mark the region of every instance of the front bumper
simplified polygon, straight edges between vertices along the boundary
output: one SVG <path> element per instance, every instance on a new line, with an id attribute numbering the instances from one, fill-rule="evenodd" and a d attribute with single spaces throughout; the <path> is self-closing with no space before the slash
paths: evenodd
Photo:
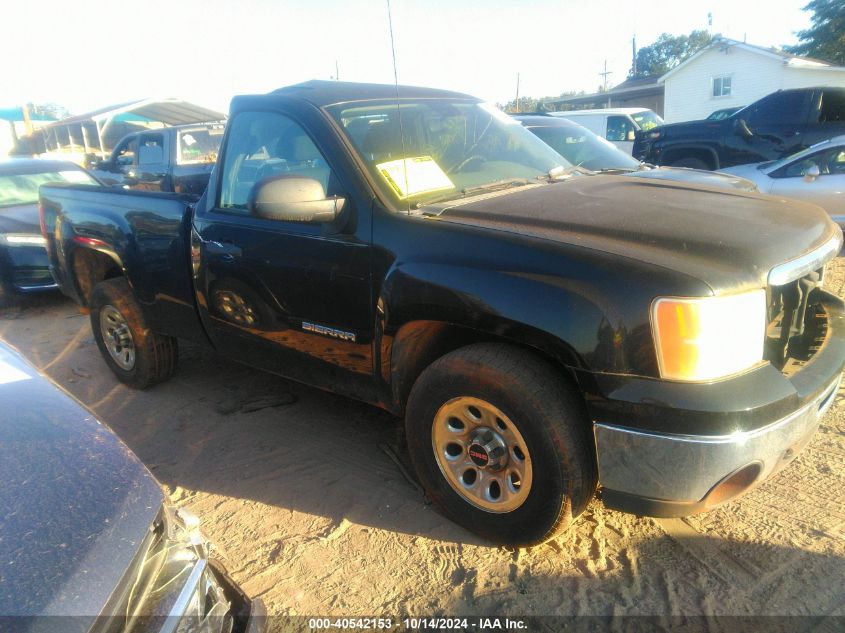
<path id="1" fill-rule="evenodd" d="M 836 397 L 845 360 L 845 307 L 840 300 L 825 292 L 822 300 L 829 327 L 823 345 L 801 369 L 788 377 L 769 365 L 728 380 L 706 384 L 685 384 L 634 378 L 627 380 L 617 377 L 605 384 L 604 397 L 594 399 L 591 405 L 602 498 L 606 506 L 642 515 L 667 517 L 684 516 L 710 509 L 751 489 L 789 463 L 811 439 L 823 415 Z"/>
<path id="2" fill-rule="evenodd" d="M 163 506 L 158 519 L 148 532 L 133 562 L 102 613 L 94 630 L 110 633 L 132 630 L 141 633 L 262 633 L 266 627 L 266 614 L 261 600 L 251 600 L 228 575 L 221 562 L 210 557 L 211 546 L 199 530 L 199 520 L 186 510 Z"/>

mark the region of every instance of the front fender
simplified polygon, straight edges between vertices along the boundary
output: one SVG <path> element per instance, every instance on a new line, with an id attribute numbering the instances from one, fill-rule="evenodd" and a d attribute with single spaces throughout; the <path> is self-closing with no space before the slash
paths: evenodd
<path id="1" fill-rule="evenodd" d="M 557 276 L 471 268 L 447 264 L 409 263 L 390 270 L 378 299 L 386 336 L 395 336 L 403 326 L 416 321 L 443 322 L 536 348 L 564 365 L 600 371 L 623 371 L 626 367 L 624 350 L 625 338 L 624 317 L 615 307 L 607 302 L 599 288 Z"/>

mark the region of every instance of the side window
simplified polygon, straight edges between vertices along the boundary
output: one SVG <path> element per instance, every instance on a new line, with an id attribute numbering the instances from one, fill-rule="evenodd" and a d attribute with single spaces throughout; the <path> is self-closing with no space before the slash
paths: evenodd
<path id="1" fill-rule="evenodd" d="M 773 177 L 780 178 L 784 178 L 803 177 L 811 166 L 817 166 L 821 176 L 828 175 L 840 175 L 845 174 L 845 150 L 841 147 L 832 148 L 812 154 L 790 164 L 772 174 Z"/>
<path id="2" fill-rule="evenodd" d="M 827 162 L 827 169 L 829 174 L 834 175 L 845 175 L 845 151 L 841 147 L 832 151 L 828 161 Z"/>
<path id="3" fill-rule="evenodd" d="M 754 105 L 750 106 L 747 121 L 752 128 L 757 125 L 781 125 L 800 124 L 805 122 L 809 104 L 810 91 L 788 91 L 773 94 Z"/>
<path id="4" fill-rule="evenodd" d="M 609 116 L 607 120 L 607 127 L 606 138 L 610 141 L 634 141 L 635 129 L 633 123 L 625 116 Z"/>
<path id="5" fill-rule="evenodd" d="M 263 112 L 243 112 L 229 123 L 230 128 L 223 163 L 221 191 L 218 206 L 223 209 L 246 213 L 248 196 L 255 184 L 267 178 L 286 175 L 312 178 L 320 182 L 327 195 L 333 195 L 333 178 L 327 162 L 319 150 L 301 126 L 290 118 L 277 113 Z"/>
<path id="6" fill-rule="evenodd" d="M 162 164 L 164 161 L 163 138 L 161 134 L 144 134 L 139 138 L 138 157 L 138 165 Z"/>
<path id="7" fill-rule="evenodd" d="M 836 122 L 845 121 L 845 91 L 839 90 L 824 90 L 822 94 L 820 108 L 819 119 L 819 123 Z"/>
<path id="8" fill-rule="evenodd" d="M 130 166 L 136 163 L 135 158 L 137 146 L 137 137 L 132 137 L 119 145 L 115 152 L 115 163 L 119 166 Z"/>
<path id="9" fill-rule="evenodd" d="M 712 81 L 712 95 L 714 98 L 730 96 L 732 88 L 732 81 L 731 76 L 722 76 L 720 77 L 714 77 Z"/>

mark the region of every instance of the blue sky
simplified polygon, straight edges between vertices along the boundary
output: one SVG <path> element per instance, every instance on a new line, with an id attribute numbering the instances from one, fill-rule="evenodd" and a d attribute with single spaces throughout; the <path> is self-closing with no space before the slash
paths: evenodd
<path id="1" fill-rule="evenodd" d="M 177 96 L 225 111 L 234 94 L 258 93 L 312 78 L 329 79 L 334 75 L 336 59 L 342 80 L 393 82 L 386 0 L 189 0 L 91 1 L 42 0 L 37 6 L 21 2 L 4 4 L 0 55 L 3 79 L 0 83 L 0 107 L 54 101 L 76 113 L 135 98 L 151 96 Z M 392 0 L 399 82 L 460 90 L 495 102 L 513 99 L 519 72 L 522 95 L 538 96 L 555 95 L 566 90 L 595 91 L 606 59 L 612 85 L 623 81 L 631 62 L 631 38 L 636 34 L 638 46 L 650 44 L 662 31 L 677 34 L 707 28 L 707 13 L 713 13 L 713 32 L 764 46 L 794 44 L 796 31 L 808 27 L 811 15 L 800 10 L 807 0 L 768 0 L 763 14 L 759 3 L 751 0 L 674 1 L 622 0 Z"/>

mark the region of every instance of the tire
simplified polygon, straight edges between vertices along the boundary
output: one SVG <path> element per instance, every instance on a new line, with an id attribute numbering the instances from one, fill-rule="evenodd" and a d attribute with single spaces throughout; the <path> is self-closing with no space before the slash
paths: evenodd
<path id="1" fill-rule="evenodd" d="M 413 386 L 406 410 L 405 428 L 410 456 L 419 479 L 433 503 L 448 517 L 474 533 L 499 544 L 517 547 L 539 544 L 566 530 L 595 495 L 597 479 L 593 446 L 588 434 L 589 420 L 581 397 L 558 370 L 526 351 L 505 345 L 483 343 L 467 346 L 441 357 L 424 371 Z M 474 469 L 476 476 L 467 476 Z"/>
<path id="2" fill-rule="evenodd" d="M 710 170 L 712 169 L 708 163 L 698 158 L 688 157 L 676 160 L 670 164 L 673 167 L 680 167 L 704 170 Z"/>
<path id="3" fill-rule="evenodd" d="M 142 314 L 127 282 L 123 277 L 100 282 L 93 290 L 90 301 L 90 316 L 93 333 L 101 353 L 109 367 L 120 381 L 134 388 L 143 389 L 166 380 L 175 372 L 178 359 L 178 347 L 176 338 L 160 335 L 150 330 L 145 323 Z"/>

